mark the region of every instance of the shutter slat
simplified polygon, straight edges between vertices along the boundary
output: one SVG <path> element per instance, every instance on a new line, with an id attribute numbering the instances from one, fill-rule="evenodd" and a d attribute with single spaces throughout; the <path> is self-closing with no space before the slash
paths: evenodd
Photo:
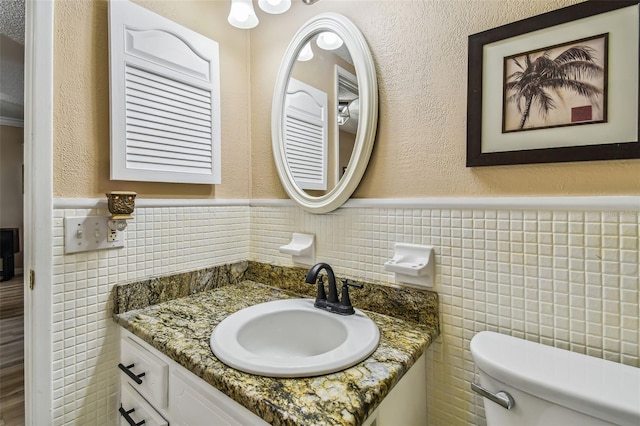
<path id="1" fill-rule="evenodd" d="M 206 169 L 210 168 L 210 162 L 195 161 L 176 159 L 168 160 L 161 157 L 151 156 L 144 154 L 127 154 L 127 162 L 139 163 L 154 164 L 158 166 L 171 165 L 175 165 L 179 166 Z"/>
<path id="2" fill-rule="evenodd" d="M 289 130 L 296 131 L 302 133 L 310 133 L 316 135 L 322 134 L 322 127 L 317 127 L 309 126 L 305 123 L 303 121 L 292 120 L 288 121 Z M 304 123 L 303 126 L 299 123 Z"/>
<path id="3" fill-rule="evenodd" d="M 151 79 L 146 79 L 138 76 L 127 74 L 127 83 L 139 88 L 144 86 L 145 90 L 155 93 L 157 87 L 162 85 L 163 96 L 171 97 L 174 96 L 178 98 L 188 98 L 194 102 L 200 102 L 207 105 L 210 101 L 210 97 L 178 88 L 162 84 Z"/>
<path id="4" fill-rule="evenodd" d="M 182 120 L 165 117 L 159 115 L 127 110 L 126 117 L 146 123 L 151 126 L 155 127 L 166 130 L 171 128 L 176 129 L 183 129 L 189 134 L 196 136 L 198 135 L 190 132 L 195 132 L 200 133 L 202 137 L 206 137 L 210 136 L 210 128 Z M 131 125 L 135 123 L 130 120 Z"/>
<path id="5" fill-rule="evenodd" d="M 183 94 L 176 94 L 168 91 L 163 87 L 159 89 L 151 86 L 139 84 L 126 79 L 126 90 L 131 93 L 136 93 L 152 95 L 165 100 L 166 101 L 176 101 L 183 102 L 184 104 L 205 109 L 208 107 L 207 103 L 193 98 L 189 96 L 188 92 L 184 92 Z"/>
<path id="6" fill-rule="evenodd" d="M 206 127 L 210 122 L 206 119 L 201 119 L 182 114 L 177 114 L 173 112 L 169 111 L 165 111 L 157 108 L 147 107 L 143 105 L 133 104 L 127 104 L 127 111 L 131 111 L 170 119 L 184 122 L 192 124 Z"/>
<path id="7" fill-rule="evenodd" d="M 180 109 L 189 114 L 193 113 L 205 115 L 209 114 L 210 110 L 207 108 L 203 108 L 187 103 L 169 99 L 159 96 L 137 91 L 128 91 L 126 95 L 128 99 L 151 102 L 159 108 L 165 110 L 172 108 Z"/>
<path id="8" fill-rule="evenodd" d="M 157 74 L 151 73 L 143 69 L 132 66 L 127 66 L 126 70 L 126 74 L 133 75 L 137 76 L 150 81 L 154 81 L 165 86 L 168 86 L 177 88 L 197 94 L 207 96 L 208 90 L 205 88 L 196 87 L 185 83 L 167 78 Z"/>
<path id="9" fill-rule="evenodd" d="M 130 117 L 127 117 L 127 131 L 135 131 L 136 128 L 148 128 L 155 129 L 176 135 L 187 135 L 205 139 L 210 138 L 211 134 L 209 133 L 187 129 L 183 127 L 178 127 L 167 124 L 158 123 L 153 120 L 142 120 Z"/>
<path id="10" fill-rule="evenodd" d="M 147 134 L 130 132 L 126 134 L 127 139 L 133 142 L 147 142 L 158 145 L 160 150 L 162 145 L 167 145 L 188 148 L 203 151 L 211 151 L 211 146 L 210 141 L 206 140 L 203 142 L 193 142 L 184 137 L 180 139 L 175 139 L 163 137 L 159 137 Z"/>
<path id="11" fill-rule="evenodd" d="M 194 144 L 211 146 L 211 141 L 207 138 L 199 138 L 186 135 L 181 135 L 177 133 L 169 133 L 150 128 L 141 128 L 128 128 L 126 133 L 127 137 L 137 138 L 154 141 L 157 140 L 161 141 L 166 139 L 167 143 L 171 143 L 175 144 L 180 141 L 186 141 Z"/>
<path id="12" fill-rule="evenodd" d="M 196 99 L 206 103 L 211 102 L 211 94 L 207 90 L 192 86 L 154 74 L 150 74 L 145 71 L 137 69 L 134 67 L 128 67 L 126 72 L 127 76 L 127 80 L 136 82 L 146 86 L 154 87 L 161 86 L 168 92 L 179 94 L 190 93 L 189 98 Z"/>
<path id="13" fill-rule="evenodd" d="M 154 149 L 159 151 L 174 152 L 181 152 L 189 154 L 197 155 L 201 155 L 204 151 L 209 152 L 212 150 L 208 149 L 192 149 L 186 146 L 184 142 L 179 145 L 175 145 L 163 143 L 151 143 L 139 140 L 134 139 L 130 139 L 129 147 L 137 148 Z"/>
<path id="14" fill-rule="evenodd" d="M 130 95 L 126 97 L 126 104 L 128 108 L 135 106 L 151 108 L 160 111 L 206 121 L 210 120 L 210 113 L 208 114 L 198 112 L 191 110 L 185 110 L 185 108 L 181 108 L 170 105 L 152 101 L 138 97 L 130 96 Z"/>
<path id="15" fill-rule="evenodd" d="M 157 164 L 141 162 L 131 162 L 127 160 L 127 165 L 134 168 L 139 170 L 167 172 L 180 173 L 199 174 L 206 175 L 210 174 L 210 168 L 204 168 L 188 166 L 183 166 L 175 164 Z"/>
<path id="16" fill-rule="evenodd" d="M 212 108 L 210 94 L 197 87 L 191 87 L 181 82 L 175 82 L 151 72 L 127 66 L 125 90 L 127 102 L 126 119 L 126 155 L 127 167 L 132 169 L 166 171 L 203 174 L 210 173 L 213 160 L 211 127 L 212 123 Z M 194 116 L 189 116 L 190 112 L 194 112 Z"/>
<path id="17" fill-rule="evenodd" d="M 303 121 L 289 115 L 286 120 L 286 147 L 285 151 L 288 165 L 295 180 L 304 189 L 314 189 L 314 186 L 323 184 L 325 163 L 324 162 L 325 155 L 324 150 L 324 128 L 320 125 Z"/>
<path id="18" fill-rule="evenodd" d="M 204 157 L 199 153 L 196 155 L 190 154 L 183 151 L 169 151 L 156 149 L 155 147 L 147 147 L 129 146 L 128 153 L 129 155 L 146 156 L 161 159 L 176 159 L 192 161 L 197 163 L 210 164 L 210 161 Z"/>

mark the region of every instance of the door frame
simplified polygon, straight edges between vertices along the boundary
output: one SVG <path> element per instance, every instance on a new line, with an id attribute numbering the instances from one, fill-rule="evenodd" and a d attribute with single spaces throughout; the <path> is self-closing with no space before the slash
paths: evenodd
<path id="1" fill-rule="evenodd" d="M 25 281 L 24 304 L 25 311 L 24 342 L 25 425 L 50 424 L 53 420 L 52 405 L 52 332 L 53 328 L 51 311 L 52 303 L 52 274 L 53 166 L 53 66 L 54 0 L 26 0 L 25 5 L 25 75 L 24 176 L 25 182 L 24 193 L 24 273 Z M 34 286 L 30 290 L 30 278 L 33 274 Z"/>

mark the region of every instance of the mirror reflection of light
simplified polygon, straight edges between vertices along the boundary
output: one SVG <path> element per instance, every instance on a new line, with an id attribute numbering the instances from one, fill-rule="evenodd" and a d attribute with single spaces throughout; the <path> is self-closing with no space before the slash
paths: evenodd
<path id="1" fill-rule="evenodd" d="M 307 43 L 306 43 L 302 50 L 300 52 L 297 58 L 298 61 L 308 61 L 312 59 L 314 55 L 311 46 L 310 42 L 309 42 Z"/>
<path id="2" fill-rule="evenodd" d="M 339 101 L 338 106 L 338 114 L 337 119 L 338 123 L 340 126 L 344 125 L 349 121 L 350 117 L 349 104 L 351 103 L 348 101 Z"/>
<path id="3" fill-rule="evenodd" d="M 328 31 L 327 32 L 323 32 L 318 35 L 316 42 L 319 47 L 325 50 L 333 50 L 337 49 L 342 46 L 343 40 L 336 34 L 332 32 Z"/>
<path id="4" fill-rule="evenodd" d="M 259 7 L 265 12 L 272 14 L 280 14 L 286 12 L 290 8 L 291 4 L 291 0 L 259 0 L 258 3 Z"/>
<path id="5" fill-rule="evenodd" d="M 249 29 L 257 26 L 259 21 L 255 13 L 251 0 L 233 0 L 228 18 L 228 21 L 232 26 L 243 29 Z"/>

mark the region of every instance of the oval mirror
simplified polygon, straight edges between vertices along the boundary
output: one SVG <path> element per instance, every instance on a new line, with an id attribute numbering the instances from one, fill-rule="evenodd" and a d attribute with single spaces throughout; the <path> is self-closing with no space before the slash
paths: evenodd
<path id="1" fill-rule="evenodd" d="M 285 53 L 277 76 L 272 108 L 272 147 L 279 177 L 287 194 L 305 210 L 315 213 L 325 213 L 340 207 L 356 189 L 366 169 L 373 147 L 377 125 L 378 113 L 377 82 L 372 58 L 365 39 L 357 27 L 346 17 L 333 13 L 324 13 L 308 21 L 294 36 Z"/>

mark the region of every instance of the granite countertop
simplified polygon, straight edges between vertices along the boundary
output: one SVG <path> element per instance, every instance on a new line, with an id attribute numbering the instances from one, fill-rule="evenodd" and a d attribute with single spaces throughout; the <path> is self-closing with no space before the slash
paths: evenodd
<path id="1" fill-rule="evenodd" d="M 116 321 L 122 326 L 273 425 L 357 425 L 362 423 L 375 409 L 392 388 L 416 361 L 438 333 L 437 324 L 421 324 L 369 311 L 364 311 L 378 325 L 380 332 L 380 345 L 369 358 L 346 370 L 317 377 L 288 379 L 263 377 L 241 372 L 225 365 L 214 356 L 209 345 L 211 331 L 228 315 L 255 304 L 279 299 L 301 297 L 289 291 L 268 286 L 249 280 L 115 315 Z"/>

